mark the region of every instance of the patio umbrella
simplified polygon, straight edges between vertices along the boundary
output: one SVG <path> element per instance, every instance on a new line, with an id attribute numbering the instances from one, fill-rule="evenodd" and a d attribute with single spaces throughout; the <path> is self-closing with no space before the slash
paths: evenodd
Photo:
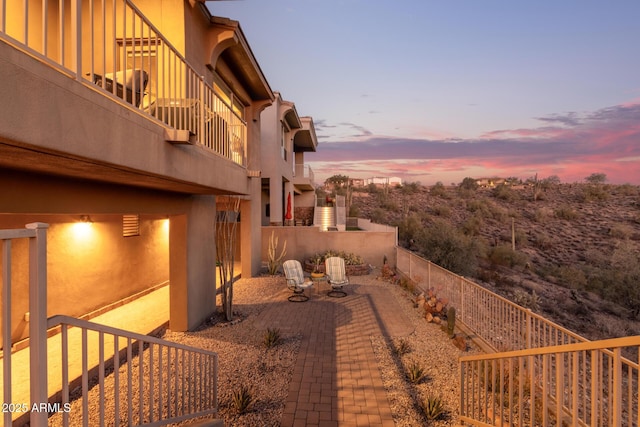
<path id="1" fill-rule="evenodd" d="M 291 193 L 288 193 L 287 200 L 287 205 L 285 217 L 286 220 L 290 220 L 292 219 L 291 206 Z"/>

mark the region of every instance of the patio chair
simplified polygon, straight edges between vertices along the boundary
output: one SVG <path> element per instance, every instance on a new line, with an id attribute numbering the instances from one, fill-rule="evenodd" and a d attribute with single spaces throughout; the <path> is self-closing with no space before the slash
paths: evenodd
<path id="1" fill-rule="evenodd" d="M 330 257 L 325 260 L 325 269 L 328 283 L 330 284 L 331 288 L 327 295 L 331 297 L 344 297 L 348 294 L 343 289 L 344 286 L 349 284 L 349 280 L 346 274 L 346 271 L 344 259 L 339 257 Z"/>
<path id="2" fill-rule="evenodd" d="M 308 300 L 310 298 L 303 292 L 307 289 L 314 285 L 311 279 L 304 277 L 302 266 L 298 260 L 288 260 L 283 263 L 283 269 L 286 277 L 287 287 L 293 291 L 293 295 L 289 296 L 288 300 L 292 302 L 303 302 Z"/>

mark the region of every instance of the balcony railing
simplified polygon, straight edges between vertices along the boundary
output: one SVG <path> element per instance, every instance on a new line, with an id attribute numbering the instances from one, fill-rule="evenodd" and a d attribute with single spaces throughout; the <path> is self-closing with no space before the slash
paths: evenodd
<path id="1" fill-rule="evenodd" d="M 295 177 L 298 178 L 307 179 L 311 182 L 314 182 L 314 173 L 313 171 L 308 165 L 304 164 L 295 164 Z"/>
<path id="2" fill-rule="evenodd" d="M 140 11 L 130 0 L 59 0 L 36 2 L 25 0 L 0 0 L 0 38 L 28 52 L 33 56 L 86 84 L 98 87 L 105 93 L 140 110 L 143 114 L 161 121 L 172 128 L 189 131 L 191 140 L 240 165 L 246 166 L 246 123 L 178 51 L 169 41 Z"/>

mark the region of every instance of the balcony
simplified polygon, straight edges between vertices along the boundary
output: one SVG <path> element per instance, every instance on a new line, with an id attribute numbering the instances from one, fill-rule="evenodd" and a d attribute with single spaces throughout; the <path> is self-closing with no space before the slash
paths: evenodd
<path id="1" fill-rule="evenodd" d="M 170 41 L 130 0 L 116 0 L 112 2 L 82 1 L 77 0 L 40 2 L 0 0 L 0 40 L 59 73 L 62 82 L 73 79 L 122 107 L 116 115 L 135 119 L 142 118 L 155 125 L 165 141 L 195 145 L 241 167 L 246 167 L 247 138 L 246 123 L 240 110 L 233 106 L 228 97 L 216 90 L 203 76 L 203 64 L 199 69 L 191 64 Z M 69 126 L 78 125 L 78 115 L 94 114 L 91 120 L 113 122 L 97 109 L 77 108 L 75 117 L 68 118 Z M 23 95 L 25 104 L 48 103 L 53 98 L 37 90 Z M 50 103 L 49 115 L 65 111 L 55 111 L 55 103 Z M 70 100 L 63 104 L 71 107 L 63 109 L 72 112 L 74 103 Z M 120 120 L 118 125 L 127 126 L 127 120 Z M 64 89 L 71 88 L 69 84 L 63 84 Z M 150 124 L 140 124 L 148 130 Z M 103 102 L 92 102 L 100 107 Z M 52 85 L 61 86 L 50 79 Z M 93 95 L 85 91 L 86 98 Z M 25 64 L 22 68 L 34 68 Z M 17 57 L 11 56 L 10 63 Z M 125 110 L 136 113 L 132 115 Z"/>
<path id="2" fill-rule="evenodd" d="M 306 191 L 310 191 L 315 189 L 314 182 L 314 174 L 312 169 L 308 165 L 302 164 L 295 164 L 295 173 L 293 181 L 296 188 Z"/>

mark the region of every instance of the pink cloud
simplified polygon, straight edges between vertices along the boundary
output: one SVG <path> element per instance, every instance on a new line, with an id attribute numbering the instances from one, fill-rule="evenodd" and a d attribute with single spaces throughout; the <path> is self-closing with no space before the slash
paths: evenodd
<path id="1" fill-rule="evenodd" d="M 484 175 L 516 176 L 524 179 L 537 173 L 541 176 L 558 175 L 563 182 L 581 181 L 591 173 L 600 172 L 607 174 L 609 182 L 640 184 L 640 104 L 632 103 L 607 108 L 586 114 L 568 113 L 564 115 L 554 115 L 539 119 L 550 126 L 528 129 L 500 130 L 487 133 L 476 139 L 402 139 L 370 135 L 366 138 L 351 142 L 321 143 L 318 152 L 306 157 L 318 175 L 330 176 L 336 173 L 346 173 L 354 176 L 397 175 L 409 180 L 420 180 L 426 183 L 446 180 L 438 178 L 457 176 L 459 181 L 465 177 L 480 173 Z"/>

